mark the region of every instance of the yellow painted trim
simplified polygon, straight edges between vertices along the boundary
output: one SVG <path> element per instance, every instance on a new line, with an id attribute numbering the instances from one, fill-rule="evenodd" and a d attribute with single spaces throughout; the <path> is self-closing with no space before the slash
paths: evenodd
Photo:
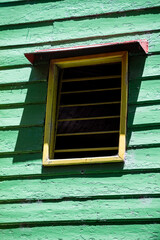
<path id="1" fill-rule="evenodd" d="M 118 87 L 116 88 L 110 88 L 98 89 L 84 90 L 75 91 L 61 92 L 61 94 L 68 94 L 83 93 L 98 92 L 103 91 L 101 92 L 106 91 L 110 91 L 119 90 L 122 88 Z"/>
<path id="2" fill-rule="evenodd" d="M 71 149 L 63 149 L 55 150 L 55 153 L 72 152 L 83 152 L 88 151 L 86 152 L 91 151 L 107 151 L 118 150 L 118 147 L 100 147 L 98 148 L 85 148 Z"/>
<path id="3" fill-rule="evenodd" d="M 53 99 L 54 83 L 53 79 L 54 73 L 54 65 L 52 64 L 50 64 L 49 71 L 48 85 L 47 98 L 46 112 L 45 125 L 44 141 L 43 150 L 43 164 L 44 166 L 47 162 L 49 158 L 49 151 L 50 141 L 51 129 L 52 111 Z"/>
<path id="4" fill-rule="evenodd" d="M 54 98 L 55 96 L 54 103 L 56 104 L 53 104 L 52 115 L 52 124 L 51 124 L 53 128 L 53 130 L 51 132 L 51 139 L 50 146 L 52 146 L 52 148 L 50 150 L 50 158 L 54 158 L 55 147 L 56 143 L 56 136 L 58 124 L 59 105 L 60 103 L 60 96 L 61 86 L 62 82 L 61 82 L 63 74 L 63 70 L 60 75 L 62 76 L 59 76 L 58 71 L 57 65 L 55 69 L 54 79 L 53 79 L 55 83 L 55 88 L 53 92 L 54 92 Z M 58 86 L 58 82 L 59 80 L 59 84 Z M 59 85 L 59 89 L 58 87 Z"/>
<path id="5" fill-rule="evenodd" d="M 46 166 L 57 166 L 70 165 L 87 164 L 105 163 L 110 163 L 123 162 L 123 160 L 118 156 L 113 156 L 109 157 L 99 157 L 91 158 L 93 157 L 87 158 L 82 158 L 66 159 L 62 159 L 50 160 L 50 159 L 43 165 Z"/>
<path id="6" fill-rule="evenodd" d="M 63 136 L 70 136 L 85 135 L 94 135 L 98 134 L 96 135 L 101 134 L 108 134 L 119 133 L 119 130 L 115 131 L 117 130 L 113 131 L 106 131 L 92 132 L 85 132 L 73 133 L 69 133 L 57 134 L 56 136 L 60 137 Z"/>
<path id="7" fill-rule="evenodd" d="M 48 85 L 47 103 L 46 112 L 45 131 L 44 135 L 43 158 L 43 165 L 46 166 L 69 165 L 78 164 L 102 163 L 109 162 L 121 162 L 124 160 L 125 150 L 126 127 L 127 105 L 127 95 L 128 83 L 127 79 L 128 71 L 128 56 L 127 52 L 115 52 L 117 53 L 112 53 L 92 55 L 77 57 L 61 59 L 57 59 L 51 60 L 50 65 Z M 106 63 L 115 63 L 117 62 L 122 62 L 122 72 L 121 76 L 122 80 L 121 89 L 121 109 L 120 118 L 121 116 L 120 125 L 119 150 L 118 155 L 116 156 L 90 158 L 59 159 L 54 159 L 54 148 L 49 146 L 53 146 L 55 141 L 55 136 L 56 132 L 55 127 L 56 123 L 56 119 L 55 117 L 57 113 L 56 107 L 57 97 L 58 75 L 58 68 L 65 68 L 81 66 L 94 65 Z M 115 104 L 120 103 L 118 100 L 117 102 L 97 103 L 85 104 L 65 105 L 61 105 L 61 107 L 84 106 L 94 105 L 111 104 Z M 65 81 L 70 81 L 69 79 Z"/>
<path id="8" fill-rule="evenodd" d="M 123 54 L 123 52 L 118 52 L 114 53 L 107 53 L 94 55 L 90 55 L 77 57 L 69 58 L 57 59 L 51 60 L 51 64 L 56 64 L 58 67 L 63 68 L 77 67 L 84 66 L 95 65 L 99 64 L 112 63 L 120 62 Z"/>
<path id="9" fill-rule="evenodd" d="M 105 76 L 95 77 L 81 78 L 67 79 L 62 80 L 62 82 L 71 82 L 82 81 L 97 80 L 113 79 L 119 78 L 122 76 L 120 75 L 113 75 L 109 76 Z"/>
<path id="10" fill-rule="evenodd" d="M 57 108 L 57 102 L 58 86 L 58 69 L 56 65 L 54 65 L 54 68 L 52 80 L 53 81 L 52 86 L 52 95 L 53 93 L 52 97 L 53 99 L 52 106 L 48 106 L 52 109 L 51 115 L 52 113 L 50 123 L 50 139 L 49 146 L 52 146 L 52 148 L 50 148 L 49 154 L 50 158 L 54 158 L 54 152 L 56 137 L 56 130 L 55 132 L 56 124 Z"/>
<path id="11" fill-rule="evenodd" d="M 119 114 L 118 116 L 109 116 L 95 117 L 91 117 L 81 118 L 77 118 L 73 119 L 75 118 L 69 119 L 59 119 L 58 122 L 71 121 L 76 121 L 91 120 L 104 119 L 119 118 L 120 118 Z"/>
<path id="12" fill-rule="evenodd" d="M 74 104 L 60 105 L 60 107 L 70 107 L 85 106 L 92 106 L 96 105 L 94 106 L 99 105 L 103 105 L 107 104 L 105 105 L 114 104 L 119 104 L 120 102 L 121 101 L 116 101 L 114 102 L 106 102 L 94 103 L 90 103 L 84 104 L 86 103 L 82 104 Z"/>
<path id="13" fill-rule="evenodd" d="M 121 103 L 120 120 L 120 127 L 119 144 L 119 151 L 118 153 L 121 159 L 122 157 L 123 161 L 125 157 L 126 145 L 126 131 L 127 117 L 127 113 L 128 95 L 128 52 L 124 52 L 123 56 L 122 57 L 122 63 L 121 80 Z"/>

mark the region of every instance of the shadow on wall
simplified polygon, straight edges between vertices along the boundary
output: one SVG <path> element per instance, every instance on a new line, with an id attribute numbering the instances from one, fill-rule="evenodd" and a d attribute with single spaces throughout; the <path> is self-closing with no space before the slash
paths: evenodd
<path id="1" fill-rule="evenodd" d="M 129 145 L 134 126 L 133 124 L 136 110 L 138 101 L 138 97 L 141 85 L 141 81 L 143 80 L 143 76 L 142 78 L 145 63 L 146 57 L 147 56 L 134 56 L 129 58 L 129 74 L 128 78 L 129 80 L 128 99 L 128 110 L 127 129 L 127 146 Z"/>
<path id="2" fill-rule="evenodd" d="M 27 88 L 27 93 L 25 101 L 23 108 L 23 114 L 21 119 L 19 131 L 15 149 L 14 151 L 22 154 L 16 154 L 13 159 L 13 164 L 23 161 L 24 162 L 30 161 L 42 158 L 42 153 L 44 130 L 45 110 L 46 106 L 47 84 L 48 69 L 49 65 L 40 65 L 42 66 L 33 67 L 31 72 L 29 82 L 21 88 Z M 145 62 L 145 56 L 133 56 L 129 58 L 129 92 L 128 119 L 129 127 L 127 133 L 127 144 L 128 146 L 131 137 L 134 117 L 136 109 L 136 105 L 137 101 L 142 78 L 143 71 Z M 42 174 L 51 174 L 66 175 L 66 177 L 68 173 L 80 174 L 81 176 L 86 173 L 113 173 L 112 176 L 117 172 L 122 172 L 124 165 L 123 163 L 111 163 L 113 164 L 106 163 L 108 164 L 86 165 L 58 167 L 42 167 Z M 134 83 L 134 92 L 133 89 L 133 81 Z M 129 110 L 132 106 L 132 111 Z M 119 177 L 117 174 L 115 176 Z M 30 152 L 26 154 L 26 152 Z"/>
<path id="3" fill-rule="evenodd" d="M 24 104 L 22 104 L 23 112 L 19 126 L 19 130 L 16 144 L 15 148 L 15 152 L 20 153 L 14 156 L 13 163 L 21 161 L 26 161 L 31 160 L 35 158 L 35 154 L 41 159 L 42 152 L 43 134 L 44 130 L 45 108 L 46 105 L 47 87 L 48 67 L 48 63 L 47 65 L 42 65 L 38 66 L 32 68 L 29 80 L 26 84 L 20 86 L 22 90 L 26 91 L 26 96 Z"/>

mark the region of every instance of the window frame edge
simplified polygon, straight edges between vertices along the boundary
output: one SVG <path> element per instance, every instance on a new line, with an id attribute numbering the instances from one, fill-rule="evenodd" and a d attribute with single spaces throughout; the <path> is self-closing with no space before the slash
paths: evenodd
<path id="1" fill-rule="evenodd" d="M 122 51 L 120 52 L 115 52 L 99 54 L 68 58 L 58 59 L 54 59 L 50 61 L 49 74 L 48 81 L 47 100 L 46 109 L 45 128 L 44 133 L 43 156 L 42 162 L 43 166 L 49 166 L 72 165 L 85 164 L 106 163 L 123 162 L 125 157 L 126 145 L 126 132 L 127 116 L 128 94 L 128 51 Z M 53 156 L 54 152 L 54 148 L 49 147 L 53 144 L 55 136 L 55 132 L 53 129 L 55 128 L 56 117 L 53 117 L 53 115 L 56 115 L 57 95 L 58 77 L 58 72 L 59 72 L 58 68 L 65 68 L 77 66 L 85 66 L 91 64 L 90 62 L 96 60 L 99 64 L 99 58 L 102 63 L 104 58 L 107 58 L 108 63 L 113 62 L 117 60 L 122 63 L 121 80 L 121 84 L 122 88 L 121 93 L 121 103 L 120 124 L 120 129 L 118 151 L 118 155 L 115 156 L 101 157 L 76 158 L 70 159 L 54 159 Z M 52 131 L 54 133 L 51 138 Z"/>

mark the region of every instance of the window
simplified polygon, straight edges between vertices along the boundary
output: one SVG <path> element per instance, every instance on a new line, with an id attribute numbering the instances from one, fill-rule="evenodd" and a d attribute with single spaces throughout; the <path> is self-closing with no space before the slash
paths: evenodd
<path id="1" fill-rule="evenodd" d="M 43 165 L 48 166 L 95 163 L 116 162 L 120 162 L 124 160 L 126 144 L 126 129 L 127 107 L 127 88 L 128 83 L 127 79 L 128 67 L 128 52 L 114 52 L 94 55 L 82 56 L 67 58 L 54 59 L 50 61 L 48 88 L 47 102 L 45 126 L 43 154 Z"/>

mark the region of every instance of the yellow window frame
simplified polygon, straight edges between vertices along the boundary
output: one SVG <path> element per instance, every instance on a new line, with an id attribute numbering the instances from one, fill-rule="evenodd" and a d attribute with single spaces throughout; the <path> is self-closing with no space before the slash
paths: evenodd
<path id="1" fill-rule="evenodd" d="M 48 85 L 47 102 L 46 109 L 45 130 L 44 134 L 43 157 L 43 165 L 46 166 L 71 165 L 80 164 L 104 163 L 111 162 L 123 162 L 125 157 L 126 145 L 126 133 L 127 111 L 128 87 L 128 52 L 123 51 L 121 52 L 107 53 L 92 55 L 68 58 L 58 59 L 54 59 L 50 61 L 49 74 Z M 56 101 L 58 92 L 58 79 L 60 71 L 61 70 L 66 68 L 83 66 L 100 64 L 109 63 L 115 63 L 117 62 L 121 62 L 121 95 L 120 128 L 119 138 L 118 155 L 116 156 L 96 157 L 64 159 L 53 159 L 54 148 L 53 148 L 56 136 L 55 135 L 56 117 L 57 105 Z"/>

